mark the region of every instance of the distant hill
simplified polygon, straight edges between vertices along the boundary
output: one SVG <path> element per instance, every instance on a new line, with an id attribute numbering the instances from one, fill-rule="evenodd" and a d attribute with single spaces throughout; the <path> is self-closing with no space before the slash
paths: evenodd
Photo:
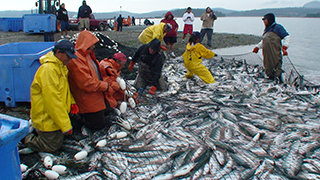
<path id="1" fill-rule="evenodd" d="M 316 8 L 320 9 L 320 1 L 313 1 L 308 3 L 307 3 L 302 7 L 305 8 Z"/>
<path id="2" fill-rule="evenodd" d="M 312 14 L 320 12 L 320 8 L 316 8 L 310 9 L 312 8 L 294 7 L 296 8 L 282 8 L 266 9 L 262 9 L 246 11 L 239 11 L 226 14 L 226 16 L 262 16 L 267 13 L 273 13 L 277 16 L 284 17 L 304 17 L 308 14 Z"/>

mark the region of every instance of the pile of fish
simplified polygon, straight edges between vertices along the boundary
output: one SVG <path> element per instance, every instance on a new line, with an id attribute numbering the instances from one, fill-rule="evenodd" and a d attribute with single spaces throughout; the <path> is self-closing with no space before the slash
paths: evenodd
<path id="1" fill-rule="evenodd" d="M 46 165 L 46 157 L 51 157 L 52 165 L 45 167 L 42 162 L 30 169 L 39 169 L 42 174 L 50 174 L 54 165 L 60 165 L 58 169 L 63 172 L 46 177 L 65 179 L 108 179 L 121 180 L 132 179 L 136 180 L 149 179 L 159 180 L 170 179 L 239 179 L 243 180 L 270 179 L 320 179 L 320 116 L 319 112 L 320 98 L 318 89 L 304 90 L 288 83 L 278 84 L 274 82 L 266 81 L 263 69 L 259 66 L 251 66 L 240 60 L 227 60 L 220 58 L 204 60 L 203 64 L 211 71 L 217 82 L 212 85 L 206 85 L 196 76 L 192 79 L 186 79 L 184 75 L 186 71 L 183 65 L 183 59 L 179 57 L 165 62 L 163 72 L 170 86 L 169 90 L 164 92 L 158 92 L 155 96 L 144 93 L 140 95 L 140 103 L 134 108 L 127 108 L 126 112 L 122 111 L 114 119 L 115 124 L 107 131 L 103 130 L 92 132 L 85 128 L 82 129 L 83 139 L 79 141 L 66 138 L 61 152 L 55 155 L 44 153 L 38 153 Z"/>

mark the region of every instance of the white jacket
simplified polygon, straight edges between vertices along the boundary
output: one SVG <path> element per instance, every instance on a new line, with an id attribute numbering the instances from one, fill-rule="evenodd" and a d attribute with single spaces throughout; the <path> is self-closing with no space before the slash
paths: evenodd
<path id="1" fill-rule="evenodd" d="M 183 22 L 184 20 L 185 24 L 192 25 L 195 18 L 194 19 L 194 15 L 191 11 L 190 13 L 186 12 L 185 14 L 184 12 L 183 18 Z M 191 18 L 188 18 L 189 17 Z"/>

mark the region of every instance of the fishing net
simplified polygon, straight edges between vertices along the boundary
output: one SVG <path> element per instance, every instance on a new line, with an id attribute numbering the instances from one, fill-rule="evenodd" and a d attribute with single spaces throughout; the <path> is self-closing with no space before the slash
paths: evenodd
<path id="1" fill-rule="evenodd" d="M 304 78 L 304 75 L 300 74 L 289 57 L 290 56 L 283 56 L 283 60 L 282 70 L 285 72 L 282 74 L 283 82 L 287 84 L 294 85 L 300 89 L 301 90 L 305 88 L 306 89 L 310 90 L 314 88 L 319 88 L 319 84 L 315 84 L 312 82 Z M 225 60 L 233 61 L 235 60 L 242 61 L 252 66 L 258 65 L 263 68 L 263 61 L 261 57 L 256 53 L 244 53 L 246 54 L 228 55 L 222 55 L 218 56 Z"/>

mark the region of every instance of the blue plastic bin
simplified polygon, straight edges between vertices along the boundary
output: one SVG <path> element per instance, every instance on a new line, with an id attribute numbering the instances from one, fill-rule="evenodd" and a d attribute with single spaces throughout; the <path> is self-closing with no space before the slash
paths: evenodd
<path id="1" fill-rule="evenodd" d="M 29 121 L 1 114 L 0 115 L 0 170 L 0 179 L 12 179 L 21 180 L 20 158 L 19 157 L 17 145 L 20 140 L 25 137 L 28 133 L 28 122 Z"/>
<path id="2" fill-rule="evenodd" d="M 56 15 L 50 14 L 25 14 L 23 17 L 23 31 L 26 33 L 38 33 L 51 32 L 55 32 L 56 30 Z"/>
<path id="3" fill-rule="evenodd" d="M 0 31 L 5 31 L 7 32 L 12 31 L 14 32 L 23 31 L 23 18 L 0 18 Z"/>
<path id="4" fill-rule="evenodd" d="M 9 107 L 16 107 L 16 102 L 30 102 L 30 87 L 33 80 L 34 75 L 40 65 L 39 58 L 47 53 L 53 49 L 55 42 L 26 42 L 22 43 L 11 43 L 0 46 L 0 102 L 5 102 L 5 105 Z"/>

